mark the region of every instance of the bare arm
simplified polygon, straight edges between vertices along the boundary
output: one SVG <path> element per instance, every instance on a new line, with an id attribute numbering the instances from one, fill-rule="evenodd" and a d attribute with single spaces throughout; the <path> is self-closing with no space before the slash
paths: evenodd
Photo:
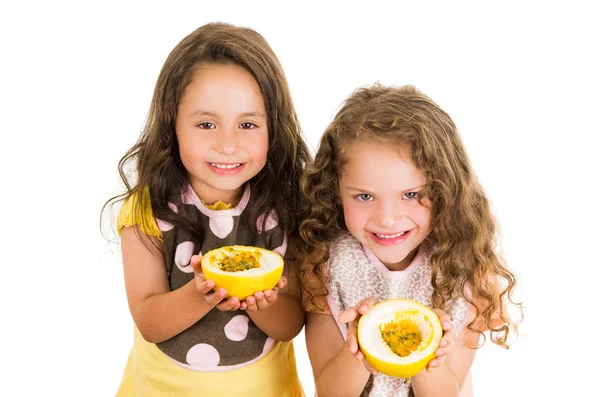
<path id="1" fill-rule="evenodd" d="M 216 293 L 209 293 L 212 288 L 207 282 L 200 283 L 196 280 L 191 281 L 182 287 L 174 291 L 170 291 L 163 256 L 157 249 L 153 248 L 153 243 L 161 243 L 156 238 L 147 236 L 140 231 L 136 234 L 134 227 L 123 228 L 121 233 L 122 241 L 122 251 L 126 292 L 130 310 L 133 320 L 143 337 L 149 342 L 156 343 L 166 340 L 178 334 L 188 328 L 204 316 L 218 304 L 224 297 L 223 290 Z M 146 244 L 140 238 L 145 240 Z"/>
<path id="2" fill-rule="evenodd" d="M 425 370 L 411 378 L 412 387 L 416 397 L 441 397 L 450 396 L 455 397 L 459 396 L 469 372 L 477 350 L 469 347 L 477 344 L 479 338 L 479 334 L 467 331 L 465 327 L 457 336 L 448 352 L 444 361 L 432 372 Z"/>
<path id="3" fill-rule="evenodd" d="M 346 397 L 360 395 L 366 384 L 370 374 L 361 361 L 357 360 L 349 347 L 350 340 L 345 343 L 333 316 L 326 314 L 308 313 L 306 323 L 306 342 L 315 380 L 315 384 L 319 397 L 340 396 Z"/>
<path id="4" fill-rule="evenodd" d="M 248 297 L 246 301 L 247 311 L 253 322 L 264 332 L 269 336 L 280 341 L 289 341 L 298 335 L 304 325 L 304 313 L 299 296 L 299 288 L 297 278 L 294 271 L 287 270 L 293 265 L 286 262 L 286 269 L 285 273 L 288 277 L 282 277 L 277 287 L 272 290 L 265 291 L 257 293 L 252 297 Z M 250 310 L 253 306 L 257 310 Z"/>

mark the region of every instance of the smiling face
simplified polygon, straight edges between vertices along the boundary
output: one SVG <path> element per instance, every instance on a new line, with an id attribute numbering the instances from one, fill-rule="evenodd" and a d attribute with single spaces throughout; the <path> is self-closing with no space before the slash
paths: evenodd
<path id="1" fill-rule="evenodd" d="M 181 160 L 187 171 L 191 186 L 201 199 L 208 203 L 220 200 L 230 203 L 237 203 L 242 193 L 242 186 L 262 169 L 266 163 L 269 142 L 266 110 L 260 88 L 251 74 L 242 67 L 231 64 L 209 64 L 198 67 L 179 104 L 176 122 L 176 132 Z"/>
<path id="2" fill-rule="evenodd" d="M 426 198 L 419 204 L 419 194 L 426 188 L 426 179 L 422 172 L 416 168 L 411 160 L 409 151 L 404 147 L 393 144 L 377 142 L 360 141 L 353 144 L 346 150 L 347 162 L 340 175 L 339 186 L 345 221 L 349 232 L 359 241 L 368 248 L 391 270 L 403 270 L 408 267 L 416 255 L 419 246 L 430 233 L 431 213 L 429 202 Z"/>

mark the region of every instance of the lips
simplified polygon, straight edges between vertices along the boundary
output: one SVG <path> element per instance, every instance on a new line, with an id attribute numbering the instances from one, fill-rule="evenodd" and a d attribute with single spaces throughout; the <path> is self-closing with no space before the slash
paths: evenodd
<path id="1" fill-rule="evenodd" d="M 407 240 L 411 234 L 412 230 L 400 232 L 394 233 L 387 233 L 383 234 L 370 232 L 369 234 L 372 240 L 379 245 L 386 246 L 399 244 Z"/>
<path id="2" fill-rule="evenodd" d="M 211 166 L 222 169 L 233 169 L 238 167 L 242 165 L 242 163 L 228 164 L 213 163 L 209 163 Z"/>
<path id="3" fill-rule="evenodd" d="M 383 234 L 373 233 L 379 238 L 390 239 L 402 236 L 403 235 L 408 232 L 404 231 L 406 232 L 402 232 L 394 234 Z"/>
<path id="4" fill-rule="evenodd" d="M 238 174 L 245 167 L 246 163 L 220 163 L 206 162 L 207 166 L 210 170 L 216 174 L 224 176 L 229 176 Z"/>

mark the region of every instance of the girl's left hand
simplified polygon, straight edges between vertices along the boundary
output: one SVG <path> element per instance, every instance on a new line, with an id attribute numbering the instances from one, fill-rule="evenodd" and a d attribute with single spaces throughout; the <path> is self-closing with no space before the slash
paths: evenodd
<path id="1" fill-rule="evenodd" d="M 282 276 L 277 285 L 271 290 L 259 291 L 252 296 L 248 296 L 245 300 L 241 302 L 240 309 L 252 312 L 253 311 L 266 310 L 271 306 L 277 301 L 279 289 L 284 288 L 287 284 L 287 280 L 285 276 Z"/>
<path id="2" fill-rule="evenodd" d="M 442 329 L 444 333 L 439 345 L 435 352 L 436 357 L 429 362 L 426 369 L 428 372 L 432 372 L 445 362 L 447 353 L 451 350 L 452 344 L 458 333 L 452 322 L 451 317 L 443 311 L 439 309 L 432 309 L 438 316 L 442 325 Z"/>

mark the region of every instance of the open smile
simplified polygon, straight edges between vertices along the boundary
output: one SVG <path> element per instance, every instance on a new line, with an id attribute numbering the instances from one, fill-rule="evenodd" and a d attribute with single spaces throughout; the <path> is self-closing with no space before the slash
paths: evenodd
<path id="1" fill-rule="evenodd" d="M 394 245 L 399 244 L 405 241 L 411 234 L 412 230 L 400 232 L 394 233 L 386 233 L 384 234 L 369 232 L 371 239 L 376 243 L 380 245 Z"/>
<path id="2" fill-rule="evenodd" d="M 244 167 L 246 163 L 216 163 L 208 162 L 207 165 L 214 173 L 221 175 L 233 175 L 239 173 Z"/>

